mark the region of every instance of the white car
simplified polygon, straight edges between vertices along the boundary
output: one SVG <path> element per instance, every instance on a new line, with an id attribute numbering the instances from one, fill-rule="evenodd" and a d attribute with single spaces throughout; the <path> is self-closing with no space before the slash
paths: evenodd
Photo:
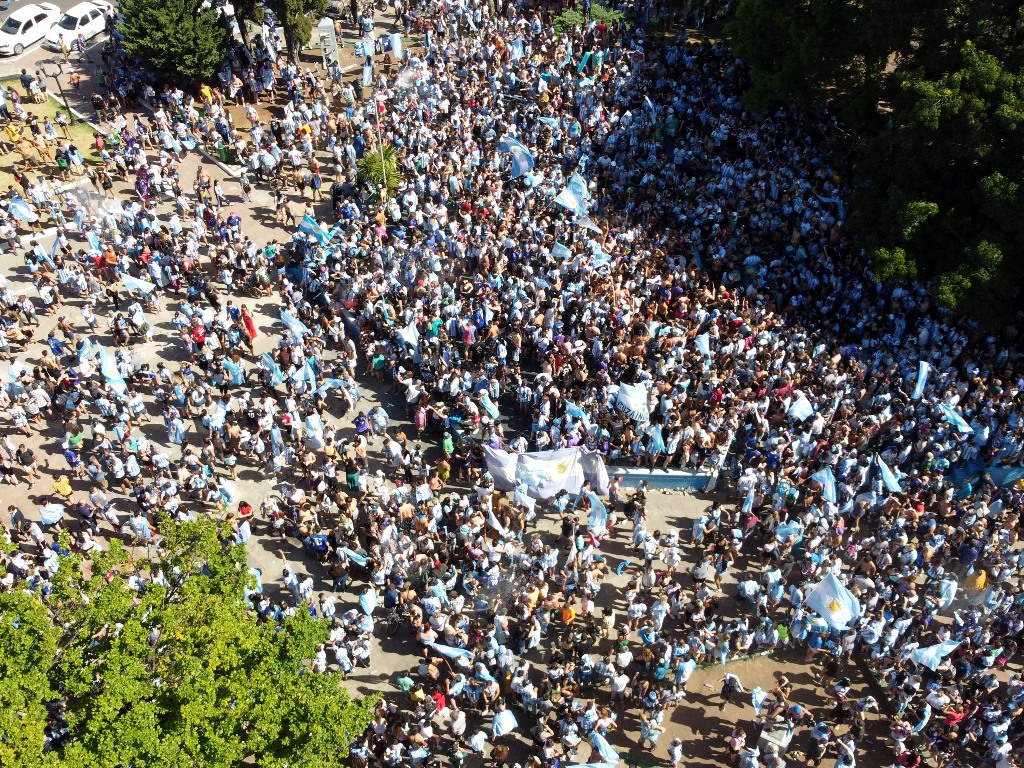
<path id="1" fill-rule="evenodd" d="M 19 55 L 29 46 L 43 38 L 60 15 L 60 9 L 53 3 L 26 4 L 10 14 L 0 27 L 0 55 Z"/>
<path id="2" fill-rule="evenodd" d="M 60 35 L 70 50 L 81 33 L 84 40 L 89 40 L 104 31 L 106 26 L 106 15 L 111 9 L 111 5 L 103 0 L 92 0 L 85 2 L 81 2 L 66 11 L 47 33 L 43 45 L 45 49 L 53 51 L 61 51 Z"/>

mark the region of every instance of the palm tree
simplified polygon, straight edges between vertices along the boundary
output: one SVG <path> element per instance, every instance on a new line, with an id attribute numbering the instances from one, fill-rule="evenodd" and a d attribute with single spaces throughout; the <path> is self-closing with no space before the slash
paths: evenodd
<path id="1" fill-rule="evenodd" d="M 402 179 L 402 173 L 397 149 L 392 143 L 384 143 L 377 148 L 369 151 L 357 162 L 359 178 L 379 194 L 384 191 L 382 197 L 391 196 L 396 192 Z"/>

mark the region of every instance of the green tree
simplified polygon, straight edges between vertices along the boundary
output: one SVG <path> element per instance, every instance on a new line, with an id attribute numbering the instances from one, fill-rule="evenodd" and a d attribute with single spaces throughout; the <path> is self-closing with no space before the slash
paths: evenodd
<path id="1" fill-rule="evenodd" d="M 392 143 L 385 143 L 378 148 L 367 151 L 357 163 L 359 178 L 377 192 L 386 187 L 389 196 L 396 192 L 402 179 L 402 175 L 397 148 Z"/>
<path id="2" fill-rule="evenodd" d="M 43 745 L 43 730 L 47 721 L 47 704 L 57 699 L 48 672 L 58 648 L 59 631 L 50 619 L 38 597 L 22 590 L 0 594 L 0 765 L 33 768 L 44 764 Z"/>
<path id="3" fill-rule="evenodd" d="M 0 686 L 5 732 L 16 737 L 0 740 L 0 757 L 4 765 L 35 766 L 43 761 L 41 732 L 47 704 L 61 691 L 69 740 L 56 754 L 59 764 L 84 767 L 141 765 L 225 767 L 239 765 L 252 756 L 260 766 L 344 766 L 350 743 L 369 722 L 375 698 L 350 700 L 337 674 L 312 674 L 307 665 L 329 633 L 326 624 L 301 610 L 277 631 L 271 623 L 258 624 L 242 599 L 250 579 L 243 547 L 226 545 L 215 523 L 205 519 L 180 525 L 166 520 L 161 527 L 163 542 L 151 561 L 135 563 L 118 543 L 93 558 L 91 577 L 84 576 L 77 556 L 66 558 L 57 572 L 49 603 L 20 591 L 0 594 L 0 663 L 5 674 Z M 150 582 L 141 594 L 128 588 L 125 576 L 134 570 L 149 578 L 160 572 L 168 577 L 166 587 Z M 16 723 L 8 712 L 24 713 Z"/>
<path id="4" fill-rule="evenodd" d="M 907 68 L 894 73 L 890 127 L 860 145 L 857 174 L 870 182 L 860 185 L 855 201 L 857 213 L 854 226 L 881 267 L 883 276 L 904 277 L 916 273 L 935 279 L 935 296 L 945 305 L 969 310 L 992 322 L 998 322 L 997 308 L 1009 309 L 1009 296 L 1024 274 L 1024 224 L 1019 217 L 1024 179 L 1024 75 L 969 41 L 962 46 L 951 70 L 931 79 L 925 67 Z M 893 260 L 894 253 L 906 255 Z"/>
<path id="5" fill-rule="evenodd" d="M 248 26 L 249 21 L 255 25 L 261 25 L 265 19 L 264 8 L 264 4 L 259 0 L 235 0 L 231 3 L 234 9 L 235 17 L 239 25 L 239 32 L 246 47 L 251 45 Z"/>
<path id="6" fill-rule="evenodd" d="M 915 49 L 914 26 L 929 0 L 906 0 L 895 6 L 885 0 L 740 0 L 735 19 L 725 27 L 736 52 L 752 69 L 753 87 L 745 100 L 752 109 L 769 108 L 778 104 L 794 102 L 808 109 L 816 109 L 828 100 L 838 105 L 848 123 L 857 129 L 878 123 L 877 103 L 882 96 L 886 77 L 894 64 Z"/>
<path id="7" fill-rule="evenodd" d="M 289 58 L 293 63 L 297 63 L 302 48 L 309 44 L 315 22 L 323 16 L 327 9 L 327 0 L 268 0 L 267 4 L 280 24 L 284 36 Z"/>
<path id="8" fill-rule="evenodd" d="M 218 22 L 217 15 L 212 6 L 204 9 L 201 0 L 123 0 L 120 7 L 124 18 L 119 29 L 124 36 L 124 48 L 131 55 L 139 58 L 145 68 L 169 82 L 181 85 L 192 85 L 211 78 L 227 53 L 228 34 L 224 26 Z"/>
<path id="9" fill-rule="evenodd" d="M 793 102 L 811 112 L 828 103 L 843 116 L 849 137 L 842 149 L 854 170 L 851 229 L 872 256 L 879 276 L 894 278 L 918 277 L 931 282 L 935 296 L 945 305 L 974 311 L 990 322 L 999 322 L 994 310 L 1013 307 L 1012 295 L 1024 282 L 1024 228 L 1019 217 L 1024 179 L 1024 6 L 1004 0 L 908 0 L 895 4 L 885 0 L 740 0 L 735 21 L 726 28 L 738 55 L 752 67 L 752 88 L 744 100 L 755 110 Z"/>
<path id="10" fill-rule="evenodd" d="M 584 27 L 589 18 L 584 15 L 582 8 L 570 7 L 552 19 L 552 25 L 555 31 L 559 35 L 572 32 L 577 29 Z M 612 26 L 627 18 L 627 14 L 622 10 L 595 1 L 591 6 L 589 19 Z"/>

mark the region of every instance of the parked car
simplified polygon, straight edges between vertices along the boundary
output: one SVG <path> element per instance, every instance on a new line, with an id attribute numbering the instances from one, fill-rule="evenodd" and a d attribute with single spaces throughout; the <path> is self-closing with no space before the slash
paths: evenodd
<path id="1" fill-rule="evenodd" d="M 0 55 L 19 55 L 29 46 L 43 38 L 60 15 L 60 9 L 53 3 L 28 4 L 18 8 L 9 15 L 0 27 Z"/>
<path id="2" fill-rule="evenodd" d="M 111 9 L 111 5 L 103 0 L 90 0 L 86 2 L 81 2 L 66 11 L 47 33 L 43 45 L 45 49 L 53 51 L 61 51 L 59 38 L 62 34 L 65 43 L 70 48 L 81 33 L 84 40 L 89 40 L 105 30 L 106 16 Z"/>

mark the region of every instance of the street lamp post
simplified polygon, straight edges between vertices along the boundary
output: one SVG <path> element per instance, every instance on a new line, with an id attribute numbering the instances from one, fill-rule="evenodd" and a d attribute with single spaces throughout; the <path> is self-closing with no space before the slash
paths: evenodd
<path id="1" fill-rule="evenodd" d="M 70 108 L 65 91 L 60 80 L 60 76 L 63 75 L 63 63 L 57 59 L 52 59 L 40 62 L 40 70 L 44 76 L 54 79 L 56 83 L 70 123 L 75 124 L 75 117 Z"/>

